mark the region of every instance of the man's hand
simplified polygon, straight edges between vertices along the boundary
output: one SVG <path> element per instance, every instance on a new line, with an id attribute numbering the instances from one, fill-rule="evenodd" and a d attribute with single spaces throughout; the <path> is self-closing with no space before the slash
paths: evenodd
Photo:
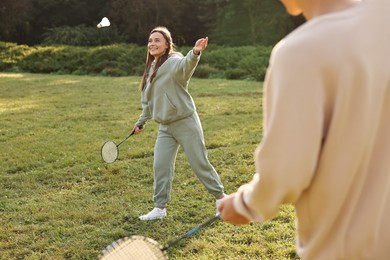
<path id="1" fill-rule="evenodd" d="M 228 197 L 223 199 L 220 204 L 218 208 L 222 220 L 230 223 L 235 225 L 248 224 L 250 223 L 250 220 L 249 220 L 245 217 L 239 214 L 235 209 L 233 203 L 234 199 L 236 195 L 238 194 L 235 193 L 228 195 Z"/>

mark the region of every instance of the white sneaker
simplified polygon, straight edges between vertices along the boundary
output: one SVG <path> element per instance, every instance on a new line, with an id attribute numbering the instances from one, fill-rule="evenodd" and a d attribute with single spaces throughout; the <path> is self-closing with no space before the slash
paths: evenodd
<path id="1" fill-rule="evenodd" d="M 153 220 L 165 218 L 167 214 L 166 213 L 166 208 L 162 209 L 155 207 L 154 209 L 145 215 L 140 216 L 139 219 L 144 221 L 147 220 Z"/>
<path id="2" fill-rule="evenodd" d="M 227 197 L 227 194 L 224 193 L 223 195 L 225 196 L 220 199 L 217 199 L 216 202 L 216 216 L 220 214 L 219 210 L 218 212 L 218 207 L 223 200 Z"/>

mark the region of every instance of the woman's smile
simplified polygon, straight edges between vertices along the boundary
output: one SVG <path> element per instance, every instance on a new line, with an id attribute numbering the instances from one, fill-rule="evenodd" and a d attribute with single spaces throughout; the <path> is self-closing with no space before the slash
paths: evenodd
<path id="1" fill-rule="evenodd" d="M 156 59 L 163 55 L 168 48 L 168 44 L 163 35 L 159 32 L 155 32 L 150 35 L 148 44 L 148 48 L 150 55 L 151 55 Z"/>

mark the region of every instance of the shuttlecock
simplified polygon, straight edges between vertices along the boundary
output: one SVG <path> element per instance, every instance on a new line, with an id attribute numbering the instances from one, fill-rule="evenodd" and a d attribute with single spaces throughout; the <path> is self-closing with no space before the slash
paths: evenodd
<path id="1" fill-rule="evenodd" d="M 98 25 L 97 23 L 97 28 L 107 27 L 110 26 L 110 22 L 107 17 L 104 17 Z"/>

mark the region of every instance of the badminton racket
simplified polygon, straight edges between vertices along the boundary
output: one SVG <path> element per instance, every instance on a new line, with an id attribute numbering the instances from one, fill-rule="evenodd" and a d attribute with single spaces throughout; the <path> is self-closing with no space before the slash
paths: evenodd
<path id="1" fill-rule="evenodd" d="M 107 141 L 102 145 L 101 150 L 101 156 L 104 162 L 109 164 L 114 162 L 118 159 L 119 155 L 119 151 L 118 147 L 136 132 L 134 130 L 124 139 L 118 144 L 117 144 L 113 141 Z M 142 126 L 138 126 L 139 129 L 141 129 L 144 127 Z"/>
<path id="2" fill-rule="evenodd" d="M 142 236 L 136 236 L 126 237 L 122 239 L 116 241 L 111 244 L 104 249 L 99 256 L 99 259 L 104 260 L 153 260 L 151 259 L 159 260 L 163 260 L 168 259 L 168 255 L 166 252 L 167 249 L 176 244 L 183 239 L 191 236 L 197 232 L 204 227 L 209 225 L 220 218 L 219 213 L 214 217 L 209 219 L 209 220 L 194 228 L 178 238 L 168 243 L 164 246 L 160 245 L 158 242 L 150 238 Z"/>

